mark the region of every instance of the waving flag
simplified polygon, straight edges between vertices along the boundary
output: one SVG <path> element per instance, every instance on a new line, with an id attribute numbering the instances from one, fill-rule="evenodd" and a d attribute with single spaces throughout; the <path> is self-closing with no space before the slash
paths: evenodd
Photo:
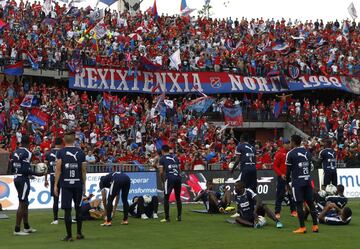
<path id="1" fill-rule="evenodd" d="M 111 94 L 109 93 L 104 92 L 103 95 L 103 106 L 108 110 L 110 110 L 112 98 Z"/>
<path id="2" fill-rule="evenodd" d="M 34 58 L 32 54 L 28 51 L 26 51 L 26 53 L 28 57 L 28 59 L 31 65 L 33 70 L 38 70 L 39 68 L 38 59 Z"/>
<path id="3" fill-rule="evenodd" d="M 56 20 L 51 18 L 45 18 L 41 23 L 42 25 L 55 26 L 56 22 Z"/>
<path id="4" fill-rule="evenodd" d="M 229 108 L 224 107 L 223 110 L 225 122 L 226 125 L 237 126 L 241 126 L 243 123 L 243 118 L 242 109 L 241 107 L 237 107 Z"/>
<path id="5" fill-rule="evenodd" d="M 51 3 L 52 5 L 52 0 L 45 0 L 43 5 L 42 8 L 42 9 L 46 16 L 48 16 L 51 11 L 52 8 Z"/>
<path id="6" fill-rule="evenodd" d="M 104 10 L 102 9 L 98 9 L 90 13 L 90 15 L 89 15 L 91 20 L 93 21 L 97 21 L 103 19 L 104 17 Z"/>
<path id="7" fill-rule="evenodd" d="M 179 70 L 179 65 L 181 64 L 180 51 L 179 49 L 173 53 L 170 57 L 169 60 L 170 58 L 170 66 L 176 69 L 177 70 Z"/>
<path id="8" fill-rule="evenodd" d="M 43 112 L 38 108 L 33 108 L 27 118 L 27 120 L 28 120 L 39 125 L 44 126 L 46 125 L 50 118 L 50 117 L 47 113 Z"/>
<path id="9" fill-rule="evenodd" d="M 66 13 L 67 17 L 68 16 L 76 17 L 80 15 L 80 10 L 76 7 L 72 6 Z"/>
<path id="10" fill-rule="evenodd" d="M 16 64 L 6 65 L 4 68 L 4 69 L 3 73 L 7 75 L 20 76 L 24 73 L 24 68 L 22 60 L 21 62 L 15 63 Z"/>
<path id="11" fill-rule="evenodd" d="M 156 0 L 154 0 L 154 4 L 152 10 L 152 14 L 155 21 L 158 19 L 158 14 L 157 9 Z"/>
<path id="12" fill-rule="evenodd" d="M 182 0 L 181 2 L 180 11 L 183 11 L 187 6 L 186 0 Z"/>
<path id="13" fill-rule="evenodd" d="M 286 49 L 290 46 L 288 44 L 284 42 L 285 43 L 280 43 L 278 44 L 273 47 L 272 48 L 273 51 L 281 51 Z"/>
<path id="14" fill-rule="evenodd" d="M 192 110 L 199 113 L 205 113 L 208 109 L 215 101 L 214 99 L 210 97 L 207 97 L 203 96 L 205 97 L 200 97 L 196 99 L 191 101 L 188 103 L 186 108 L 189 110 Z"/>
<path id="15" fill-rule="evenodd" d="M 69 61 L 68 64 L 69 70 L 74 73 L 81 73 L 83 69 L 82 61 L 79 59 L 71 59 L 70 63 Z"/>
<path id="16" fill-rule="evenodd" d="M 276 102 L 274 108 L 274 114 L 276 118 L 278 118 L 282 112 L 284 103 L 282 101 L 280 102 Z"/>
<path id="17" fill-rule="evenodd" d="M 353 2 L 348 6 L 348 11 L 350 15 L 353 19 L 355 19 L 359 16 L 357 16 L 357 12 Z"/>
<path id="18" fill-rule="evenodd" d="M 100 0 L 99 2 L 103 3 L 109 6 L 110 6 L 119 0 Z"/>
<path id="19" fill-rule="evenodd" d="M 34 95 L 29 94 L 25 96 L 20 105 L 21 106 L 27 108 L 29 108 L 35 105 L 36 104 L 36 100 Z"/>
<path id="20" fill-rule="evenodd" d="M 160 70 L 162 67 L 162 66 L 158 64 L 153 62 L 146 57 L 145 56 L 141 56 L 140 58 L 140 62 L 144 67 L 146 69 L 152 71 Z"/>
<path id="21" fill-rule="evenodd" d="M 0 20 L 0 31 L 1 31 L 9 24 L 7 23 L 1 19 Z"/>

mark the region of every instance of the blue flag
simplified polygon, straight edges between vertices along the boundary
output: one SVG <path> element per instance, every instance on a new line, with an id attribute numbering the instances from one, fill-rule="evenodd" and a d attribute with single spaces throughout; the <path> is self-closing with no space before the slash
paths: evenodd
<path id="1" fill-rule="evenodd" d="M 188 105 L 187 108 L 188 110 L 192 110 L 199 113 L 205 113 L 208 109 L 214 102 L 215 101 L 213 98 L 207 97 L 201 97 L 191 101 Z"/>
<path id="2" fill-rule="evenodd" d="M 98 2 L 101 2 L 109 6 L 110 6 L 119 0 L 101 0 Z"/>
<path id="3" fill-rule="evenodd" d="M 7 75 L 20 76 L 24 73 L 24 68 L 22 60 L 21 62 L 20 62 L 13 64 L 4 66 L 4 70 L 3 73 Z"/>

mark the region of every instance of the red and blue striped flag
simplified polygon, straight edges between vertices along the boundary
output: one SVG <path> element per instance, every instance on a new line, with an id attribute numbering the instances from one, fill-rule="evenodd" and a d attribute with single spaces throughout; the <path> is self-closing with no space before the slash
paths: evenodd
<path id="1" fill-rule="evenodd" d="M 23 75 L 24 71 L 23 61 L 14 64 L 8 65 L 5 66 L 4 69 L 3 73 L 7 75 L 19 76 Z"/>
<path id="2" fill-rule="evenodd" d="M 241 107 L 237 107 L 229 108 L 224 107 L 223 110 L 225 122 L 226 125 L 237 126 L 241 126 L 243 123 L 243 116 L 242 109 Z"/>

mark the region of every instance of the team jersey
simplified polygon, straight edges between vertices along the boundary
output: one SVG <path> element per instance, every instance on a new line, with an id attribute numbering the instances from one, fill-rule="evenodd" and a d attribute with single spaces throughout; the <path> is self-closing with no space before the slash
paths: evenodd
<path id="1" fill-rule="evenodd" d="M 322 166 L 324 171 L 329 170 L 336 170 L 336 153 L 333 149 L 329 148 L 325 148 L 327 149 L 323 149 L 319 154 L 319 158 L 322 162 Z"/>
<path id="2" fill-rule="evenodd" d="M 32 153 L 26 148 L 20 147 L 15 150 L 15 151 L 12 155 L 11 159 L 12 165 L 12 170 L 14 174 L 18 177 L 26 178 L 26 179 L 33 174 L 33 170 L 32 172 L 30 161 L 31 163 Z"/>
<path id="3" fill-rule="evenodd" d="M 171 178 L 177 178 L 181 177 L 180 174 L 180 163 L 178 159 L 175 155 L 165 155 L 160 158 L 159 163 L 161 165 L 164 167 L 166 176 L 166 179 Z"/>
<path id="4" fill-rule="evenodd" d="M 351 216 L 346 219 L 347 220 L 342 220 L 341 215 L 334 211 L 329 211 L 331 212 L 327 213 L 324 219 L 324 223 L 330 225 L 345 225 L 349 224 L 352 218 Z"/>
<path id="5" fill-rule="evenodd" d="M 80 149 L 76 147 L 66 147 L 58 151 L 57 158 L 62 160 L 61 167 L 61 172 L 60 185 L 61 187 L 72 188 L 82 187 L 82 163 L 85 162 L 85 156 L 84 152 Z"/>
<path id="6" fill-rule="evenodd" d="M 341 209 L 345 207 L 348 201 L 348 200 L 345 196 L 335 195 L 331 195 L 333 196 L 329 196 L 325 197 L 325 201 L 327 202 L 331 202 L 336 204 L 340 209 L 341 207 Z"/>
<path id="7" fill-rule="evenodd" d="M 291 176 L 292 186 L 296 187 L 297 186 L 304 186 L 310 183 L 311 182 L 310 169 L 311 158 L 310 154 L 308 150 L 302 147 L 298 147 L 291 150 L 287 153 L 286 160 L 286 164 L 291 173 Z"/>
<path id="8" fill-rule="evenodd" d="M 235 202 L 237 203 L 238 211 L 239 211 L 241 216 L 250 217 L 252 217 L 254 213 L 256 203 L 255 199 L 256 193 L 254 192 L 250 189 L 245 189 L 244 193 L 242 195 L 238 194 L 235 195 Z"/>
<path id="9" fill-rule="evenodd" d="M 54 174 L 56 169 L 56 165 L 57 155 L 60 149 L 56 148 L 53 148 L 46 154 L 45 159 L 48 163 L 48 173 L 53 174 Z"/>
<path id="10" fill-rule="evenodd" d="M 241 169 L 245 167 L 248 168 L 256 169 L 256 151 L 254 147 L 247 143 L 239 143 L 236 149 L 236 150 L 235 154 L 239 156 L 240 156 L 240 167 Z"/>
<path id="11" fill-rule="evenodd" d="M 115 181 L 119 180 L 120 182 L 122 174 L 121 172 L 116 172 L 114 173 L 110 173 L 100 178 L 100 181 L 99 186 L 100 190 L 103 190 L 105 188 L 110 188 L 112 183 Z"/>

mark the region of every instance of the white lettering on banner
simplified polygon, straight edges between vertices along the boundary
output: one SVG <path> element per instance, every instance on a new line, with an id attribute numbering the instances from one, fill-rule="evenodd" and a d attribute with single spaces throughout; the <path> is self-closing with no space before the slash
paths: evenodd
<path id="1" fill-rule="evenodd" d="M 85 72 L 87 71 L 83 70 L 82 70 L 81 74 L 77 73 L 76 75 L 75 73 L 75 80 L 74 87 L 77 87 L 86 88 L 86 86 L 84 82 Z"/>
<path id="2" fill-rule="evenodd" d="M 342 84 L 341 86 L 341 82 L 339 82 L 338 78 L 334 77 L 330 77 L 329 79 L 331 83 L 335 86 L 339 88 L 341 88 Z"/>
<path id="3" fill-rule="evenodd" d="M 237 90 L 243 91 L 243 87 L 240 79 L 240 76 L 236 75 L 235 76 L 231 74 L 229 74 L 229 77 L 231 82 L 232 88 L 231 86 L 231 91 L 239 91 Z"/>
<path id="4" fill-rule="evenodd" d="M 189 92 L 190 91 L 189 88 L 188 74 L 186 73 L 183 74 L 185 87 L 184 90 L 184 92 Z"/>
<path id="5" fill-rule="evenodd" d="M 95 82 L 97 81 L 97 79 L 96 75 L 93 76 L 93 72 L 95 75 L 97 73 L 96 69 L 92 68 L 86 68 L 86 69 L 88 76 L 88 88 L 93 89 L 97 89 L 97 86 Z"/>
<path id="6" fill-rule="evenodd" d="M 314 83 L 316 84 L 312 84 L 311 87 L 317 87 L 321 85 L 319 80 L 318 77 L 314 76 L 309 76 L 309 81 L 313 83 Z"/>
<path id="7" fill-rule="evenodd" d="M 102 70 L 104 69 L 99 69 L 98 72 L 98 74 L 100 77 L 101 82 L 98 88 L 101 89 L 103 89 L 108 90 L 109 88 L 106 78 L 106 75 L 109 70 L 108 69 Z"/>
<path id="8" fill-rule="evenodd" d="M 114 82 L 114 77 L 115 69 L 110 69 L 110 81 L 111 79 L 110 88 L 111 90 L 115 90 L 116 88 Z"/>
<path id="9" fill-rule="evenodd" d="M 116 71 L 121 79 L 121 81 L 117 89 L 118 90 L 122 91 L 126 91 L 129 90 L 128 85 L 126 79 L 127 72 L 125 70 L 121 71 L 122 70 L 116 70 Z"/>
<path id="10" fill-rule="evenodd" d="M 306 88 L 312 87 L 312 85 L 308 84 L 308 83 L 304 76 L 300 76 L 302 77 L 299 77 L 299 81 L 300 79 L 303 84 L 303 87 Z"/>
<path id="11" fill-rule="evenodd" d="M 156 78 L 156 85 L 160 84 L 159 85 L 161 89 L 161 92 L 166 92 L 166 73 L 154 73 Z M 156 88 L 156 92 L 159 92 L 160 91 L 159 87 L 157 90 Z"/>
<path id="12" fill-rule="evenodd" d="M 134 80 L 134 84 L 132 90 L 134 91 L 138 91 L 139 90 L 138 85 L 138 78 L 140 75 L 141 77 L 141 72 L 139 71 L 138 70 L 137 75 L 138 77 L 135 77 Z"/>
<path id="13" fill-rule="evenodd" d="M 157 195 L 157 191 L 156 172 L 134 172 L 130 173 L 126 173 L 129 175 L 131 182 L 129 201 L 131 201 L 134 196 L 130 194 L 140 194 Z M 29 208 L 32 209 L 41 209 L 52 208 L 52 198 L 50 194 L 50 188 L 45 188 L 44 183 L 45 177 L 36 177 L 30 181 Z M 14 176 L 10 175 L 0 176 L 0 184 L 1 188 L 0 197 L 0 202 L 5 210 L 16 210 L 18 206 L 18 195 L 14 183 Z M 106 175 L 106 173 L 89 173 L 86 178 L 87 182 L 86 184 L 87 188 L 86 190 L 87 194 L 94 194 L 96 198 L 101 198 L 99 186 L 100 177 Z"/>
<path id="14" fill-rule="evenodd" d="M 151 92 L 152 90 L 151 84 L 152 86 L 153 84 L 152 74 L 148 72 L 144 72 L 143 75 L 144 73 L 144 86 L 143 91 L 146 92 Z"/>
<path id="15" fill-rule="evenodd" d="M 248 89 L 252 90 L 256 90 L 256 85 L 254 79 L 250 77 L 244 77 L 244 82 Z"/>
<path id="16" fill-rule="evenodd" d="M 168 77 L 169 76 L 171 80 L 173 85 L 172 86 L 170 89 L 170 93 L 171 92 L 181 93 L 182 91 L 182 90 L 178 83 L 178 77 L 181 75 L 178 73 L 175 74 L 175 79 L 172 73 L 168 73 Z M 175 92 L 174 90 L 175 86 L 177 90 Z"/>
<path id="17" fill-rule="evenodd" d="M 360 196 L 360 168 L 339 168 L 341 169 L 337 169 L 338 183 L 344 186 L 345 192 L 344 190 L 344 195 L 349 198 L 359 198 Z M 319 176 L 320 182 L 319 180 L 320 186 L 321 186 L 323 182 L 324 174 L 322 169 L 319 169 Z"/>
<path id="18" fill-rule="evenodd" d="M 193 75 L 193 87 L 191 91 L 194 92 L 198 92 L 196 91 L 203 92 L 203 90 L 200 80 L 199 75 L 195 73 L 191 74 Z"/>
<path id="19" fill-rule="evenodd" d="M 256 79 L 259 86 L 259 91 L 262 92 L 270 92 L 269 88 L 268 87 L 267 80 L 263 77 L 258 77 L 254 78 Z"/>

